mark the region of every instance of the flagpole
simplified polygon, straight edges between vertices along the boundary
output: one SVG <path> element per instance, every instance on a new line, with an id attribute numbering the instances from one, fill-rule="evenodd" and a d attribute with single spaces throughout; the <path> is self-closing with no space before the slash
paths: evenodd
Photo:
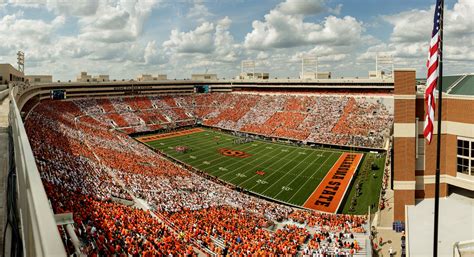
<path id="1" fill-rule="evenodd" d="M 438 89 L 438 111 L 437 134 L 437 147 L 435 183 L 435 190 L 434 223 L 434 227 L 433 250 L 433 256 L 436 257 L 438 256 L 438 241 L 439 213 L 440 175 L 440 161 L 441 139 L 441 133 L 442 111 L 442 98 L 443 88 L 442 84 L 443 72 L 443 57 L 442 59 L 443 51 L 443 34 L 444 12 L 444 0 L 441 0 L 440 9 L 440 34 L 439 57 L 439 66 Z"/>

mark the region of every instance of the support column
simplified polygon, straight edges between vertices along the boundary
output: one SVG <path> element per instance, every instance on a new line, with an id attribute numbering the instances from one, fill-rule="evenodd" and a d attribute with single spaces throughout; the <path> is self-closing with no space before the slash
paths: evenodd
<path id="1" fill-rule="evenodd" d="M 394 220 L 405 221 L 405 205 L 415 205 L 415 189 L 416 185 L 415 174 L 415 163 L 416 139 L 417 133 L 415 124 L 416 122 L 416 71 L 413 69 L 396 69 L 394 73 L 394 142 L 393 146 L 394 150 L 394 206 Z"/>

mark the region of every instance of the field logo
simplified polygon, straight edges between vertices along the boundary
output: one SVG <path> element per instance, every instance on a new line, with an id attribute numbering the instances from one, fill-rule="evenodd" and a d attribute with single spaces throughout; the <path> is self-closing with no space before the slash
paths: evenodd
<path id="1" fill-rule="evenodd" d="M 225 156 L 231 157 L 244 158 L 250 157 L 251 155 L 247 153 L 242 151 L 229 149 L 225 148 L 221 148 L 217 150 L 219 153 Z"/>
<path id="2" fill-rule="evenodd" d="M 256 174 L 261 176 L 265 175 L 265 171 L 261 170 L 257 170 L 259 171 L 256 171 Z"/>

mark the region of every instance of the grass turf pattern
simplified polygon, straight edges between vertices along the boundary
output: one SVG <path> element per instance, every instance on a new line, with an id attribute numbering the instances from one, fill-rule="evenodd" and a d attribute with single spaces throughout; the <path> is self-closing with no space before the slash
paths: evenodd
<path id="1" fill-rule="evenodd" d="M 147 145 L 159 150 L 172 157 L 190 165 L 211 175 L 216 176 L 227 182 L 265 196 L 295 205 L 302 206 L 343 152 L 342 150 L 303 147 L 257 140 L 252 142 L 240 144 L 234 144 L 234 139 L 240 138 L 229 134 L 207 129 L 204 131 L 181 136 L 159 139 L 154 141 L 146 142 Z M 251 156 L 244 158 L 226 156 L 221 153 L 223 148 L 245 152 Z M 185 146 L 192 149 L 184 154 L 175 150 L 175 146 Z M 259 175 L 257 171 L 263 171 L 264 175 Z M 360 202 L 361 207 L 364 202 Z"/>

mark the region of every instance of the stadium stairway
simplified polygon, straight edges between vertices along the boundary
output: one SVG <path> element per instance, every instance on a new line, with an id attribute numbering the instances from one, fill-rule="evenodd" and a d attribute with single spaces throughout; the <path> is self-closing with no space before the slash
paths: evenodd
<path id="1" fill-rule="evenodd" d="M 358 256 L 362 257 L 371 256 L 369 252 L 372 249 L 368 249 L 372 246 L 367 245 L 368 241 L 367 235 L 356 233 L 354 235 L 354 239 L 358 241 L 361 248 L 362 249 L 353 256 Z"/>
<path id="2" fill-rule="evenodd" d="M 9 102 L 7 97 L 9 92 L 7 85 L 0 85 L 0 227 L 1 231 L 0 236 L 0 252 L 3 248 L 3 232 L 5 227 L 6 221 L 6 214 L 7 210 L 6 205 L 6 194 L 8 170 L 8 127 L 9 125 L 8 120 L 9 106 Z M 4 253 L 0 253 L 1 256 Z"/>

